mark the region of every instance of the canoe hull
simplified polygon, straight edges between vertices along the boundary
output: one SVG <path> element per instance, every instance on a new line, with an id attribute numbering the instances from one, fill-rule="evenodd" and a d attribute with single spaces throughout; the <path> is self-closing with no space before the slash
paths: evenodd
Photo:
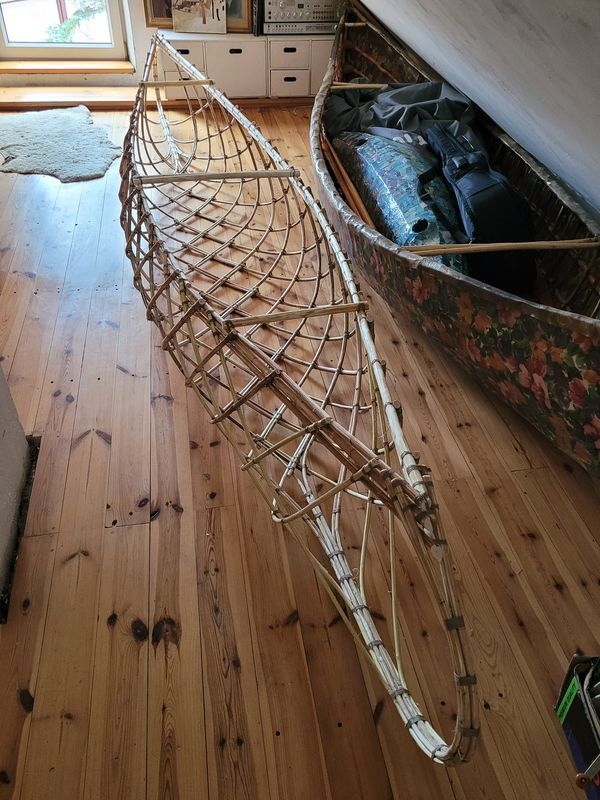
<path id="1" fill-rule="evenodd" d="M 388 303 L 440 345 L 488 390 L 507 403 L 565 453 L 593 474 L 600 474 L 600 323 L 594 319 L 530 302 L 505 293 L 444 267 L 431 259 L 421 258 L 405 251 L 367 225 L 349 208 L 333 181 L 323 154 L 320 137 L 325 103 L 334 74 L 333 60 L 314 106 L 311 129 L 311 148 L 319 198 L 356 271 L 364 275 Z"/>

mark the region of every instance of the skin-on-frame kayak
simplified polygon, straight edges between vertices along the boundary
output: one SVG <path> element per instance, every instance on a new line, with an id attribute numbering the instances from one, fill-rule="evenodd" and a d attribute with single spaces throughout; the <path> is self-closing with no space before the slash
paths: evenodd
<path id="1" fill-rule="evenodd" d="M 271 508 L 273 518 L 297 539 L 338 611 L 375 668 L 413 739 L 433 761 L 450 766 L 470 757 L 478 734 L 476 686 L 468 645 L 469 636 L 458 602 L 453 568 L 427 469 L 418 464 L 403 434 L 399 404 L 391 397 L 366 314 L 366 307 L 346 259 L 321 208 L 295 172 L 234 105 L 160 36 L 154 37 L 125 140 L 121 172 L 122 224 L 135 281 L 163 343 L 216 426 L 236 448 L 243 468 Z M 456 689 L 456 726 L 447 741 L 430 725 L 412 695 L 404 674 L 406 620 L 418 620 L 415 603 L 400 603 L 397 577 L 407 560 L 420 566 L 420 577 L 411 590 L 420 603 L 432 603 L 446 632 L 450 650 L 448 670 Z M 166 112 L 162 99 L 168 82 L 161 80 L 159 60 L 178 76 L 187 101 L 183 112 Z M 382 596 L 390 608 L 379 607 Z"/>

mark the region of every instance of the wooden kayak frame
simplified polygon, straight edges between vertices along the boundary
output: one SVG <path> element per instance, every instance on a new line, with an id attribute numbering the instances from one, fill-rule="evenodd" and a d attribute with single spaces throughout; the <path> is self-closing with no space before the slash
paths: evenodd
<path id="1" fill-rule="evenodd" d="M 316 574 L 366 656 L 374 666 L 412 738 L 433 761 L 449 766 L 470 758 L 479 733 L 476 682 L 469 649 L 469 635 L 459 604 L 451 556 L 438 512 L 429 470 L 417 462 L 402 431 L 400 404 L 392 398 L 386 383 L 385 366 L 377 354 L 365 303 L 348 262 L 325 215 L 309 189 L 249 120 L 196 69 L 159 35 L 154 36 L 125 140 L 121 172 L 122 225 L 136 285 L 147 307 L 147 315 L 161 330 L 163 348 L 169 352 L 216 426 L 233 444 L 257 489 L 271 507 L 273 519 L 294 536 L 314 566 Z M 189 119 L 206 121 L 208 132 L 215 123 L 214 107 L 243 132 L 244 148 L 259 150 L 267 174 L 227 177 L 209 183 L 215 192 L 236 182 L 276 187 L 280 197 L 293 196 L 302 221 L 309 219 L 318 246 L 343 291 L 340 300 L 266 314 L 247 314 L 242 304 L 224 305 L 216 288 L 201 292 L 189 277 L 195 268 L 201 277 L 208 274 L 211 256 L 200 256 L 197 268 L 165 245 L 167 236 L 155 221 L 160 217 L 169 230 L 189 231 L 191 241 L 177 253 L 195 254 L 203 240 L 212 241 L 206 230 L 193 237 L 192 216 L 180 210 L 187 190 L 171 179 L 178 172 L 182 181 L 203 181 L 178 141 L 163 110 L 157 63 L 158 53 L 192 81 L 182 81 L 189 98 Z M 250 338 L 261 328 L 294 337 L 313 316 L 327 320 L 342 319 L 358 338 L 365 361 L 350 370 L 338 367 L 335 374 L 354 374 L 369 381 L 374 429 L 370 446 L 345 427 L 283 370 L 277 353 Z M 447 743 L 428 722 L 408 688 L 401 664 L 395 582 L 397 537 L 403 535 L 419 563 L 430 597 L 438 611 L 450 646 L 456 692 L 457 716 L 452 739 Z M 386 648 L 365 597 L 365 563 L 370 551 L 369 533 L 373 508 L 385 509 L 388 521 L 391 579 L 393 656 Z M 350 568 L 340 535 L 341 497 L 359 498 L 365 507 L 359 574 Z M 313 447 L 323 448 L 336 465 L 336 480 L 320 473 L 307 459 Z M 316 536 L 328 560 L 328 571 L 295 528 L 302 520 Z M 255 274 L 246 259 L 236 268 L 218 246 L 213 257 L 216 266 L 229 265 L 229 282 L 242 273 Z M 147 131 L 153 126 L 162 131 L 162 150 L 151 146 Z M 214 224 L 206 203 L 196 216 Z M 152 119 L 147 90 L 152 89 L 157 110 Z M 361 407 L 360 399 L 347 406 L 355 419 Z M 303 498 L 285 488 L 293 477 Z M 242 385 L 233 378 L 234 369 L 246 377 Z M 145 180 L 163 174 L 170 178 L 165 182 Z M 257 430 L 249 420 L 256 416 L 263 421 Z M 307 367 L 317 367 L 318 348 Z M 284 325 L 300 319 L 292 332 Z M 277 439 L 278 426 L 288 431 Z M 229 400 L 224 402 L 218 393 L 227 393 Z M 323 486 L 313 490 L 313 478 Z"/>

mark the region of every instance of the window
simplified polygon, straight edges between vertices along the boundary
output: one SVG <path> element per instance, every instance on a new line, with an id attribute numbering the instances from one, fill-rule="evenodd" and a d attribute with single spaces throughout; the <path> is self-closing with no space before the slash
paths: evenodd
<path id="1" fill-rule="evenodd" d="M 119 0 L 0 0 L 0 57 L 7 59 L 87 59 L 105 59 L 125 58 L 126 53 L 119 4 Z"/>

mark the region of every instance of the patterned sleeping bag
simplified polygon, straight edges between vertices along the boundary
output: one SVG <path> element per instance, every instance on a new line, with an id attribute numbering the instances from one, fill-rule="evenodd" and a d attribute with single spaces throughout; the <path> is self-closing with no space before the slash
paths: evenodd
<path id="1" fill-rule="evenodd" d="M 460 225 L 455 207 L 443 177 L 435 172 L 436 158 L 427 148 L 421 145 L 392 140 L 364 133 L 344 132 L 334 139 L 333 146 L 359 193 L 377 229 L 395 243 L 406 246 L 455 242 Z M 439 261 L 463 273 L 466 269 L 463 256 L 440 256 Z"/>

